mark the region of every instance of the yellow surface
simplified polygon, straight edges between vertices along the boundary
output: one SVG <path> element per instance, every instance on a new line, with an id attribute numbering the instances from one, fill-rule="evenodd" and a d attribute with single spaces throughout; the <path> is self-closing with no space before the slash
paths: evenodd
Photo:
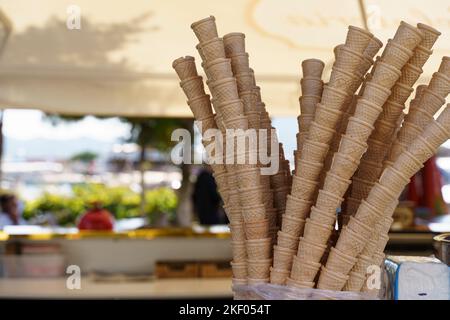
<path id="1" fill-rule="evenodd" d="M 201 231 L 197 231 L 190 228 L 165 228 L 161 229 L 157 229 L 137 230 L 124 232 L 104 231 L 81 231 L 74 233 L 55 233 L 49 232 L 29 234 L 18 234 L 10 235 L 0 230 L 0 241 L 5 241 L 13 239 L 46 240 L 57 239 L 77 240 L 82 239 L 102 238 L 123 239 L 152 239 L 162 237 L 203 237 L 226 238 L 230 236 L 229 232 L 213 232 L 207 228 Z"/>
<path id="2" fill-rule="evenodd" d="M 75 299 L 98 298 L 141 298 L 145 299 L 168 298 L 232 298 L 231 283 L 231 279 L 227 278 L 207 279 L 165 279 L 150 281 L 128 282 L 111 283 L 109 282 L 95 282 L 88 278 L 81 280 L 81 289 L 77 289 L 71 290 L 66 288 L 66 279 L 62 278 L 52 279 L 30 279 L 21 278 L 17 279 L 0 279 L 0 298 L 58 298 Z"/>

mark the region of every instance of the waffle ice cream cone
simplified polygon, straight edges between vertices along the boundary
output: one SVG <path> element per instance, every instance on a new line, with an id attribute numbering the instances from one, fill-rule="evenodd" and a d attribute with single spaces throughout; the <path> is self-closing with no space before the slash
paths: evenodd
<path id="1" fill-rule="evenodd" d="M 361 157 L 367 149 L 367 143 L 366 143 L 351 137 L 350 135 L 343 135 L 340 144 L 338 152 L 342 154 L 346 155 L 352 158 L 353 159 L 360 159 Z"/>
<path id="2" fill-rule="evenodd" d="M 446 75 L 445 75 L 441 73 L 437 72 L 435 73 L 434 73 L 432 78 L 428 86 L 428 89 L 438 95 L 444 97 L 448 95 L 450 90 L 450 74 Z"/>
<path id="3" fill-rule="evenodd" d="M 290 271 L 286 270 L 271 268 L 270 273 L 270 282 L 271 284 L 282 285 L 286 285 L 286 280 L 288 277 L 290 273 Z"/>
<path id="4" fill-rule="evenodd" d="M 270 238 L 263 238 L 265 239 L 260 239 L 246 240 L 245 242 L 246 244 L 247 256 L 249 260 L 262 260 L 269 259 L 271 258 L 272 250 L 272 239 Z"/>
<path id="5" fill-rule="evenodd" d="M 232 56 L 236 54 L 244 53 L 246 52 L 245 45 L 245 34 L 236 32 L 232 32 L 234 33 L 229 33 L 223 36 L 223 39 L 226 53 L 228 57 Z"/>
<path id="6" fill-rule="evenodd" d="M 432 50 L 429 49 L 420 45 L 415 48 L 413 57 L 409 60 L 409 63 L 416 66 L 423 66 L 432 54 Z"/>
<path id="7" fill-rule="evenodd" d="M 450 74 L 450 57 L 446 56 L 445 55 L 442 59 L 440 66 L 438 70 L 438 72 L 446 75 Z"/>
<path id="8" fill-rule="evenodd" d="M 282 230 L 277 232 L 277 245 L 280 247 L 292 250 L 297 250 L 299 241 L 299 237 L 296 237 L 284 232 Z"/>
<path id="9" fill-rule="evenodd" d="M 291 195 L 287 195 L 286 211 L 286 215 L 294 216 L 303 219 L 307 218 L 306 217 L 306 215 L 310 208 L 312 204 L 312 201 L 296 198 Z"/>
<path id="10" fill-rule="evenodd" d="M 239 99 L 237 88 L 236 79 L 231 77 L 229 78 L 223 78 L 223 79 L 211 82 L 212 94 L 214 99 L 219 103 L 236 100 Z"/>
<path id="11" fill-rule="evenodd" d="M 356 109 L 355 110 L 354 116 L 360 119 L 364 119 L 366 121 L 370 123 L 374 123 L 376 121 L 383 109 L 380 105 L 377 105 L 363 98 L 362 98 L 358 100 Z"/>
<path id="12" fill-rule="evenodd" d="M 436 151 L 435 146 L 431 144 L 428 142 L 428 138 L 424 132 L 424 136 L 418 136 L 410 145 L 408 149 L 419 161 L 424 162 L 428 159 L 433 156 Z M 386 177 L 383 178 L 386 179 L 386 182 L 391 182 L 391 175 L 393 174 L 390 174 Z M 389 169 L 391 169 L 395 170 L 395 169 L 391 167 L 387 167 L 385 171 Z"/>
<path id="13" fill-rule="evenodd" d="M 231 243 L 233 260 L 235 262 L 245 262 L 247 258 L 245 242 L 241 241 L 241 242 L 232 241 Z"/>
<path id="14" fill-rule="evenodd" d="M 311 282 L 313 281 L 321 266 L 321 264 L 313 261 L 309 261 L 301 260 L 296 256 L 294 256 L 290 278 L 294 280 Z"/>
<path id="15" fill-rule="evenodd" d="M 214 115 L 213 114 L 211 106 L 210 99 L 209 95 L 202 95 L 187 102 L 190 108 L 194 115 L 195 119 L 199 120 L 209 118 Z"/>
<path id="16" fill-rule="evenodd" d="M 333 86 L 326 84 L 323 88 L 322 99 L 320 103 L 328 108 L 332 109 L 341 110 L 343 105 L 347 101 L 349 94 L 345 91 L 344 91 L 343 87 L 339 87 L 338 85 L 333 84 Z"/>
<path id="17" fill-rule="evenodd" d="M 374 126 L 370 123 L 364 120 L 357 118 L 353 116 L 354 117 L 350 117 L 348 123 L 346 133 L 345 135 L 350 137 L 359 141 L 367 141 L 367 140 L 374 129 Z"/>
<path id="18" fill-rule="evenodd" d="M 388 40 L 386 47 L 383 52 L 381 58 L 382 61 L 391 65 L 398 69 L 402 69 L 403 67 L 413 55 L 413 51 L 406 48 L 394 41 Z"/>
<path id="19" fill-rule="evenodd" d="M 353 50 L 358 53 L 363 54 L 370 42 L 373 37 L 373 34 L 366 30 L 353 26 L 349 26 L 345 42 L 345 46 Z"/>
<path id="20" fill-rule="evenodd" d="M 230 59 L 223 58 L 219 58 L 214 60 L 213 60 L 206 64 L 206 68 L 208 71 L 209 79 L 213 81 L 219 80 L 223 78 L 228 78 L 233 77 L 233 73 L 232 71 Z"/>
<path id="21" fill-rule="evenodd" d="M 334 225 L 336 220 L 336 212 L 329 212 L 323 211 L 313 206 L 311 209 L 310 219 L 315 222 L 323 224 Z"/>
<path id="22" fill-rule="evenodd" d="M 348 279 L 346 284 L 343 289 L 345 291 L 349 291 L 360 292 L 362 287 L 363 287 L 366 280 L 365 272 L 364 274 L 362 274 L 352 271 L 349 275 L 349 279 Z"/>
<path id="23" fill-rule="evenodd" d="M 332 123 L 333 124 L 336 123 L 342 118 L 343 112 L 335 109 L 333 109 L 324 104 L 318 103 L 316 109 L 315 115 L 314 116 L 314 120 L 318 123 L 322 125 L 326 125 L 330 127 Z"/>
<path id="24" fill-rule="evenodd" d="M 335 247 L 339 250 L 351 256 L 357 256 L 362 250 L 366 244 L 366 240 L 363 236 L 356 233 L 350 229 L 348 224 L 343 227 L 338 240 Z"/>
<path id="25" fill-rule="evenodd" d="M 218 36 L 215 20 L 215 17 L 211 16 L 208 17 L 198 21 L 191 24 L 191 27 L 193 30 L 200 43 L 202 43 L 214 38 L 217 38 Z"/>
<path id="26" fill-rule="evenodd" d="M 302 199 L 309 201 L 313 200 L 315 190 L 318 186 L 318 182 L 311 180 L 302 179 L 301 177 L 297 176 L 293 176 L 293 181 L 291 190 L 291 194 L 294 195 L 299 198 Z"/>
<path id="27" fill-rule="evenodd" d="M 338 272 L 333 271 L 325 267 L 322 267 L 319 280 L 317 286 L 318 289 L 332 290 L 337 291 L 341 291 L 349 278 L 349 276 Z"/>
<path id="28" fill-rule="evenodd" d="M 324 181 L 323 190 L 328 190 L 332 192 L 339 197 L 343 197 L 349 186 L 351 182 L 351 180 L 347 179 L 345 179 L 331 172 L 327 172 L 326 176 Z M 333 209 L 337 209 L 339 207 L 340 203 L 335 208 Z"/>
<path id="29" fill-rule="evenodd" d="M 419 159 L 418 159 L 412 154 L 409 151 L 405 150 L 398 156 L 394 164 L 394 167 L 408 177 L 412 177 L 416 172 L 420 170 L 423 166 Z"/>
<path id="30" fill-rule="evenodd" d="M 325 65 L 324 62 L 318 59 L 305 59 L 307 60 L 303 60 L 301 65 L 302 65 L 303 76 L 306 77 L 311 77 L 320 79 Z"/>
<path id="31" fill-rule="evenodd" d="M 302 159 L 315 162 L 322 163 L 326 156 L 327 152 L 329 148 L 328 144 L 318 142 L 308 139 L 303 143 L 303 148 L 301 154 Z"/>
<path id="32" fill-rule="evenodd" d="M 431 49 L 438 38 L 441 34 L 442 33 L 432 27 L 422 23 L 417 23 L 417 27 L 422 33 L 422 40 L 420 43 L 420 45 L 425 47 L 429 49 Z"/>
<path id="33" fill-rule="evenodd" d="M 378 52 L 383 45 L 383 44 L 379 39 L 374 36 L 374 37 L 371 38 L 367 46 L 364 51 L 364 55 L 366 55 L 369 57 L 373 58 Z"/>
<path id="34" fill-rule="evenodd" d="M 249 57 L 248 53 L 243 53 L 235 54 L 230 56 L 231 62 L 232 70 L 235 75 L 242 73 L 246 73 L 250 72 L 249 61 Z"/>
<path id="35" fill-rule="evenodd" d="M 300 176 L 304 178 L 305 179 L 314 181 L 319 175 L 322 170 L 323 166 L 323 164 L 302 159 L 300 159 L 298 163 L 298 176 Z"/>
<path id="36" fill-rule="evenodd" d="M 364 86 L 363 94 L 363 98 L 368 101 L 374 104 L 375 105 L 382 106 L 386 101 L 390 95 L 391 91 L 385 87 L 371 81 Z"/>
<path id="37" fill-rule="evenodd" d="M 245 92 L 251 90 L 254 86 L 255 85 L 254 80 L 254 76 L 252 72 L 248 72 L 246 73 L 242 73 L 235 75 L 237 83 L 238 91 L 241 92 Z"/>
<path id="38" fill-rule="evenodd" d="M 304 219 L 298 218 L 296 216 L 288 215 L 283 215 L 282 220 L 282 228 L 281 226 L 282 231 L 293 236 L 298 237 L 303 234 L 304 227 L 306 222 Z"/>
<path id="39" fill-rule="evenodd" d="M 232 268 L 233 278 L 238 279 L 246 279 L 247 275 L 247 264 L 245 261 L 241 262 L 233 262 L 233 261 L 230 263 Z"/>
<path id="40" fill-rule="evenodd" d="M 392 88 L 402 74 L 400 70 L 396 68 L 389 64 L 380 61 L 376 64 L 371 81 L 384 87 L 388 89 Z"/>
<path id="41" fill-rule="evenodd" d="M 301 113 L 303 115 L 309 114 L 307 115 L 313 115 L 315 112 L 316 107 L 317 103 L 319 103 L 321 99 L 321 96 L 307 95 L 303 95 L 299 98 Z M 322 91 L 323 90 L 319 91 L 322 92 Z"/>
<path id="42" fill-rule="evenodd" d="M 285 248 L 275 245 L 274 248 L 274 263 L 273 267 L 278 270 L 287 270 L 285 271 L 291 270 L 293 257 L 295 254 L 295 250 Z M 285 276 L 287 277 L 289 274 Z"/>
<path id="43" fill-rule="evenodd" d="M 359 80 L 359 79 L 356 75 L 345 70 L 349 70 L 347 69 L 342 69 L 337 67 L 333 67 L 329 83 L 329 85 L 342 90 L 346 92 L 354 92 L 356 84 L 358 84 Z M 322 99 L 322 103 L 324 103 L 323 98 Z"/>
<path id="44" fill-rule="evenodd" d="M 340 153 L 335 153 L 332 162 L 330 171 L 344 178 L 345 179 L 349 179 L 347 178 L 351 177 L 358 167 L 359 163 L 360 162 L 350 157 Z"/>
<path id="45" fill-rule="evenodd" d="M 323 126 L 314 121 L 310 123 L 309 130 L 308 129 L 309 135 L 308 133 L 308 138 L 314 141 L 327 144 L 333 137 L 336 133 L 335 130 L 329 128 L 325 126 Z"/>
<path id="46" fill-rule="evenodd" d="M 333 213 L 335 213 L 337 208 L 339 208 L 340 204 L 343 202 L 343 198 L 335 193 L 334 190 L 330 191 L 328 190 L 322 189 L 318 191 L 318 196 L 316 202 L 316 207 L 323 211 Z M 340 179 L 340 181 L 345 181 L 344 179 L 340 178 L 332 173 L 330 172 L 328 173 L 332 176 L 330 177 L 337 177 L 334 179 Z"/>
<path id="47" fill-rule="evenodd" d="M 349 273 L 357 261 L 357 259 L 342 252 L 335 248 L 331 248 L 331 250 L 327 260 L 327 265 L 330 270 L 334 270 L 337 272 L 345 275 Z"/>
<path id="48" fill-rule="evenodd" d="M 420 76 L 423 72 L 422 68 L 416 66 L 412 64 L 408 63 L 409 64 L 406 64 L 402 70 L 402 74 L 400 78 L 399 77 L 399 82 L 412 87 L 416 82 L 419 78 Z"/>
<path id="49" fill-rule="evenodd" d="M 323 85 L 323 81 L 319 78 L 307 77 L 305 77 L 301 79 L 301 84 L 302 94 L 316 96 L 320 96 L 322 95 Z"/>
<path id="50" fill-rule="evenodd" d="M 247 269 L 249 279 L 268 279 L 270 275 L 270 269 L 272 261 L 271 259 L 259 260 L 252 260 L 248 259 L 247 262 L 248 271 Z M 269 280 L 264 280 L 267 281 Z"/>
<path id="51" fill-rule="evenodd" d="M 410 50 L 412 50 L 422 41 L 423 37 L 423 32 L 417 28 L 403 21 L 401 21 L 400 25 L 397 30 L 394 36 L 393 40 L 399 44 Z"/>
<path id="52" fill-rule="evenodd" d="M 267 218 L 259 220 L 245 223 L 245 233 L 246 239 L 262 239 L 266 237 L 269 233 L 269 220 Z"/>
<path id="53" fill-rule="evenodd" d="M 201 76 L 198 76 L 189 78 L 181 81 L 180 85 L 188 99 L 192 100 L 199 97 L 204 95 L 205 93 L 202 78 Z"/>
<path id="54" fill-rule="evenodd" d="M 346 46 L 342 46 L 339 51 L 338 56 L 334 65 L 336 67 L 343 70 L 357 70 L 360 64 L 361 65 L 364 61 L 364 57 L 362 54 L 352 50 L 352 49 Z"/>
<path id="55" fill-rule="evenodd" d="M 189 56 L 184 56 L 186 57 L 181 57 L 173 61 L 172 65 L 181 81 L 186 79 L 198 76 L 197 70 L 196 69 L 195 60 L 193 57 Z"/>
<path id="56" fill-rule="evenodd" d="M 319 223 L 308 218 L 306 221 L 303 237 L 307 240 L 318 244 L 326 244 L 332 232 L 333 226 L 332 226 L 328 224 Z"/>

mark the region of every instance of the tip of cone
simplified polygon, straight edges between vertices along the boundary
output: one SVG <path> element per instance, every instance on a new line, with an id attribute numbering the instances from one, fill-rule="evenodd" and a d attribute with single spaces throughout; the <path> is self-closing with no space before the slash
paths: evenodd
<path id="1" fill-rule="evenodd" d="M 430 26 L 423 23 L 418 23 L 417 26 L 417 28 L 426 30 L 437 35 L 438 36 L 442 35 L 441 34 L 441 32 L 434 28 Z"/>

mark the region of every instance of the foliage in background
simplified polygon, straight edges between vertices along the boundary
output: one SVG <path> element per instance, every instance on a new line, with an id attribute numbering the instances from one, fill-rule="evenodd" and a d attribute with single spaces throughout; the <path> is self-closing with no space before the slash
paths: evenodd
<path id="1" fill-rule="evenodd" d="M 84 184 L 72 187 L 73 196 L 63 196 L 46 193 L 34 200 L 26 203 L 24 211 L 24 219 L 30 219 L 35 218 L 45 214 L 52 214 L 55 218 L 58 224 L 62 226 L 72 226 L 76 224 L 78 218 L 91 207 L 93 202 L 100 202 L 104 208 L 111 212 L 117 219 L 131 218 L 140 216 L 140 195 L 125 187 L 107 187 L 101 184 Z M 167 214 L 170 220 L 175 219 L 175 213 L 178 203 L 177 197 L 174 191 L 168 188 L 157 188 L 145 192 L 146 204 L 144 208 L 144 213 L 148 218 L 151 224 L 160 214 Z"/>
<path id="2" fill-rule="evenodd" d="M 73 155 L 70 159 L 72 161 L 79 161 L 85 163 L 89 163 L 93 161 L 98 158 L 98 154 L 95 153 L 90 151 L 85 151 Z"/>

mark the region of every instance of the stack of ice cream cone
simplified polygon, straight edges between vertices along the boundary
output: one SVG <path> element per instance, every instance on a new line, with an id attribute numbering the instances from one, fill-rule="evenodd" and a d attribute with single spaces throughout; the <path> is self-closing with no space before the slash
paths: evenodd
<path id="1" fill-rule="evenodd" d="M 390 148 L 391 144 L 399 125 L 406 101 L 413 90 L 413 86 L 422 72 L 423 64 L 427 61 L 423 59 L 419 61 L 417 57 L 423 49 L 430 50 L 441 33 L 428 26 L 419 23 L 417 27 L 422 33 L 422 40 L 413 51 L 389 39 L 385 53 L 381 56 L 381 61 L 387 55 L 392 53 L 393 57 L 392 61 L 396 65 L 400 67 L 405 60 L 409 59 L 407 63 L 403 66 L 401 76 L 393 88 L 387 102 L 383 106 L 383 110 L 374 125 L 375 129 L 368 141 L 368 149 L 361 160 L 360 166 L 355 176 L 360 179 L 364 179 L 369 183 L 374 183 L 379 177 L 383 168 L 381 164 Z M 363 192 L 364 189 L 359 179 L 355 179 L 352 184 L 351 197 L 355 202 L 365 198 L 370 190 Z M 348 221 L 348 218 L 356 212 L 353 206 L 351 211 L 346 210 L 342 221 Z M 417 91 L 416 100 L 422 92 Z"/>

